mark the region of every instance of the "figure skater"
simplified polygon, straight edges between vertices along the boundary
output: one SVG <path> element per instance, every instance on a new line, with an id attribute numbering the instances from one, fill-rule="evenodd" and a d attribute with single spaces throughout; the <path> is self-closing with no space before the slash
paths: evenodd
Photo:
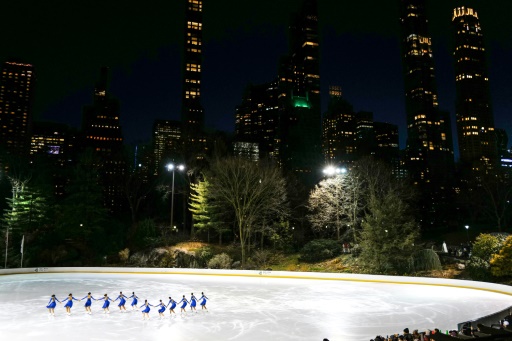
<path id="1" fill-rule="evenodd" d="M 61 301 L 56 298 L 55 294 L 53 294 L 50 299 L 47 306 L 49 313 L 50 314 L 53 316 L 54 316 L 54 309 L 56 305 L 56 301 L 57 302 L 61 303 Z"/>
<path id="2" fill-rule="evenodd" d="M 162 318 L 164 318 L 164 314 L 166 307 L 166 306 L 162 301 L 161 299 L 160 302 L 160 303 L 156 306 L 161 308 L 158 311 L 160 320 Z"/>
<path id="3" fill-rule="evenodd" d="M 200 304 L 202 308 L 202 310 L 204 309 L 209 310 L 206 307 L 206 301 L 208 298 L 203 294 L 205 293 L 201 292 L 202 295 L 200 299 L 199 300 L 201 301 Z"/>
<path id="4" fill-rule="evenodd" d="M 197 314 L 196 308 L 196 304 L 197 298 L 193 295 L 195 294 L 191 293 L 190 305 L 191 313 L 192 311 L 196 311 Z"/>
<path id="5" fill-rule="evenodd" d="M 181 307 L 179 308 L 181 308 L 180 312 L 181 314 L 185 313 L 186 315 L 186 311 L 185 308 L 189 302 L 188 301 L 185 297 L 185 296 L 184 294 L 182 300 L 177 304 L 183 303 Z"/>
<path id="6" fill-rule="evenodd" d="M 107 294 L 104 294 L 104 297 L 101 299 L 104 300 L 104 304 L 103 304 L 102 308 L 104 311 L 104 313 L 108 314 L 110 313 L 109 308 L 109 307 L 111 300 L 113 303 L 113 300 L 109 298 Z"/>
<path id="7" fill-rule="evenodd" d="M 71 309 L 73 305 L 73 300 L 79 301 L 81 301 L 73 297 L 71 293 L 70 293 L 67 298 L 62 301 L 63 302 L 67 301 L 67 303 L 65 305 L 66 311 L 69 316 L 71 313 Z"/>
<path id="8" fill-rule="evenodd" d="M 90 291 L 85 297 L 80 300 L 83 300 L 87 298 L 85 305 L 84 304 L 87 313 L 90 315 L 92 314 L 91 307 L 92 302 L 91 299 L 96 300 L 94 297 L 93 298 Z"/>
<path id="9" fill-rule="evenodd" d="M 136 293 L 132 292 L 132 296 L 129 297 L 129 299 L 133 298 L 133 300 L 131 304 L 132 308 L 132 310 L 135 310 L 137 308 L 138 298 L 135 294 Z"/>
<path id="10" fill-rule="evenodd" d="M 120 302 L 118 306 L 120 310 L 120 312 L 123 312 L 123 309 L 126 313 L 125 303 L 127 298 L 121 291 L 119 295 L 114 302 L 118 300 L 119 298 Z"/>
<path id="11" fill-rule="evenodd" d="M 176 301 L 171 298 L 173 297 L 169 297 L 169 303 L 167 305 L 168 307 L 170 303 L 171 305 L 171 307 L 169 309 L 170 315 L 174 313 L 175 317 L 176 315 L 176 314 L 174 310 L 175 306 L 176 308 L 177 303 Z"/>
<path id="12" fill-rule="evenodd" d="M 146 299 L 144 304 L 139 307 L 140 308 L 144 307 L 143 311 L 142 309 L 143 319 L 145 320 L 147 316 L 148 321 L 150 318 L 149 316 L 150 306 L 153 306 Z"/>

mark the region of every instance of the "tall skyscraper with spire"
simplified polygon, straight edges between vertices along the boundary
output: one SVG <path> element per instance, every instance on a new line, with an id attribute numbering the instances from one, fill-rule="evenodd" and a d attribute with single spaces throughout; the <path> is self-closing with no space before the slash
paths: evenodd
<path id="1" fill-rule="evenodd" d="M 459 7 L 454 9 L 452 21 L 455 32 L 455 48 L 454 52 L 456 85 L 456 106 L 457 128 L 460 158 L 463 167 L 476 171 L 485 171 L 485 169 L 494 167 L 497 163 L 497 154 L 496 135 L 490 97 L 489 80 L 486 68 L 485 50 L 482 30 L 477 12 L 473 8 Z"/>
<path id="2" fill-rule="evenodd" d="M 316 0 L 304 0 L 300 10 L 293 16 L 289 27 L 290 41 L 289 55 L 281 61 L 278 79 L 279 83 L 280 120 L 279 125 L 279 147 L 278 156 L 285 169 L 306 175 L 311 175 L 321 168 L 322 160 L 322 130 L 320 100 L 320 70 L 318 24 L 318 5 Z"/>
<path id="3" fill-rule="evenodd" d="M 113 212 L 121 212 L 125 201 L 120 181 L 119 180 L 125 171 L 126 167 L 122 157 L 123 144 L 123 140 L 120 122 L 120 108 L 118 100 L 111 97 L 108 92 L 108 79 L 109 69 L 106 67 L 101 68 L 100 77 L 94 89 L 93 104 L 85 107 L 84 106 L 82 126 L 83 144 L 85 148 L 91 148 L 101 161 L 100 172 L 103 188 L 104 200 L 105 206 Z"/>
<path id="4" fill-rule="evenodd" d="M 206 150 L 206 141 L 204 131 L 204 110 L 201 103 L 201 94 L 202 42 L 203 16 L 202 18 L 203 0 L 186 0 L 185 27 L 185 43 L 183 65 L 183 83 L 182 106 L 182 113 L 184 153 L 186 158 L 195 158 L 199 159 L 203 158 Z"/>
<path id="5" fill-rule="evenodd" d="M 426 16 L 425 0 L 400 0 L 400 13 L 402 56 L 407 129 L 407 142 L 405 154 L 405 165 L 412 182 L 419 187 L 419 191 L 422 195 L 422 211 L 426 212 L 423 221 L 430 226 L 437 224 L 444 224 L 444 222 L 433 222 L 441 216 L 440 212 L 451 200 L 451 184 L 453 177 L 454 159 L 449 114 L 439 110 L 431 37 L 428 30 L 428 20 Z"/>
<path id="6" fill-rule="evenodd" d="M 435 81 L 435 73 L 431 38 L 429 33 L 425 7 L 425 0 L 401 0 L 401 13 L 402 53 L 406 111 L 407 119 L 407 131 L 406 162 L 409 173 L 414 183 L 431 189 L 445 186 L 453 170 L 453 148 L 451 136 L 449 115 L 439 110 L 437 91 Z"/>
<path id="7" fill-rule="evenodd" d="M 32 109 L 35 80 L 34 73 L 34 67 L 30 64 L 8 61 L 3 64 L 0 77 L 0 147 L 9 153 L 18 156 L 28 156 L 30 143 L 30 130 L 32 118 Z"/>

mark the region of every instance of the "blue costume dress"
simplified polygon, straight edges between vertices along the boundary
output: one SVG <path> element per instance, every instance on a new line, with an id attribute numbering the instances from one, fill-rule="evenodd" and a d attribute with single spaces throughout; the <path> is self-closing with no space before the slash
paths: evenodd
<path id="1" fill-rule="evenodd" d="M 163 313 L 166 309 L 166 306 L 162 303 L 161 303 L 157 306 L 160 306 L 160 309 L 158 311 L 159 313 Z"/>
<path id="2" fill-rule="evenodd" d="M 201 302 L 200 304 L 201 306 L 205 306 L 206 305 L 206 301 L 208 298 L 203 294 L 201 298 L 200 297 Z"/>
<path id="3" fill-rule="evenodd" d="M 134 294 L 128 298 L 133 298 L 133 300 L 131 304 L 132 307 L 137 305 L 138 301 L 138 297 Z"/>
<path id="4" fill-rule="evenodd" d="M 167 306 L 172 303 L 171 307 L 170 308 L 170 309 L 174 309 L 176 306 L 176 301 L 172 299 L 170 299 L 169 304 L 168 302 Z"/>
<path id="5" fill-rule="evenodd" d="M 56 301 L 60 302 L 62 301 L 60 301 L 55 297 L 51 297 L 46 308 L 50 309 L 54 309 L 56 306 Z"/>
<path id="6" fill-rule="evenodd" d="M 196 307 L 196 300 L 197 300 L 195 296 L 193 294 L 191 297 L 190 303 L 191 307 Z"/>
<path id="7" fill-rule="evenodd" d="M 115 301 L 118 301 L 116 300 L 120 299 L 120 303 L 118 305 L 119 307 L 124 306 L 126 302 L 125 298 L 127 298 L 127 297 L 121 294 L 121 295 L 118 296 Z"/>
<path id="8" fill-rule="evenodd" d="M 110 303 L 110 301 L 113 301 L 109 298 L 107 297 L 103 300 L 105 301 L 102 307 L 102 309 L 105 309 L 109 307 Z"/>
<path id="9" fill-rule="evenodd" d="M 66 302 L 65 307 L 67 307 L 71 308 L 73 306 L 73 302 L 71 301 L 76 300 L 78 301 L 78 299 L 77 299 L 72 296 L 70 297 L 72 298 L 69 297 L 64 300 L 63 301 L 67 300 L 67 304 Z"/>
<path id="10" fill-rule="evenodd" d="M 186 299 L 187 298 L 183 298 L 179 303 L 182 303 L 183 302 L 182 306 L 180 308 L 182 309 L 186 307 L 188 302 Z"/>
<path id="11" fill-rule="evenodd" d="M 86 307 L 90 307 L 92 303 L 91 299 L 97 300 L 91 296 L 93 295 L 87 295 L 83 298 L 82 299 L 82 300 L 86 298 L 87 298 L 87 300 L 84 306 Z"/>
<path id="12" fill-rule="evenodd" d="M 141 313 L 149 313 L 150 309 L 150 306 L 154 306 L 148 303 L 143 305 L 140 308 L 144 306 L 145 306 L 145 309 L 141 311 L 143 312 Z"/>

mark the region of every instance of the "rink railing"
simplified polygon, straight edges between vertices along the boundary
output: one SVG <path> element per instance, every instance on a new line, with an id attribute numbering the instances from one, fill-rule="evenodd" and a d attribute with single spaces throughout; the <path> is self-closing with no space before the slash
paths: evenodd
<path id="1" fill-rule="evenodd" d="M 512 287 L 493 283 L 463 280 L 419 277 L 393 276 L 335 273 L 303 272 L 275 271 L 263 270 L 225 270 L 203 269 L 165 268 L 138 268 L 106 267 L 41 267 L 37 268 L 24 268 L 0 269 L 0 275 L 59 273 L 102 273 L 133 274 L 142 275 L 149 274 L 172 275 L 185 275 L 208 276 L 278 278 L 294 279 L 317 280 L 326 280 L 356 282 L 385 283 L 401 285 L 404 284 L 437 286 L 480 290 L 508 295 L 512 295 Z"/>

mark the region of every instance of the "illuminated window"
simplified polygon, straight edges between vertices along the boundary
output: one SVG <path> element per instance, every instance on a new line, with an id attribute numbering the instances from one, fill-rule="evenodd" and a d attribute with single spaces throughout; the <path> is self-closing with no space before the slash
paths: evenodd
<path id="1" fill-rule="evenodd" d="M 315 46 L 315 47 L 319 45 L 318 43 L 309 41 L 306 41 L 302 46 L 302 47 L 309 46 Z"/>
<path id="2" fill-rule="evenodd" d="M 186 71 L 199 72 L 201 72 L 201 65 L 199 64 L 195 64 L 187 63 L 186 66 Z"/>

